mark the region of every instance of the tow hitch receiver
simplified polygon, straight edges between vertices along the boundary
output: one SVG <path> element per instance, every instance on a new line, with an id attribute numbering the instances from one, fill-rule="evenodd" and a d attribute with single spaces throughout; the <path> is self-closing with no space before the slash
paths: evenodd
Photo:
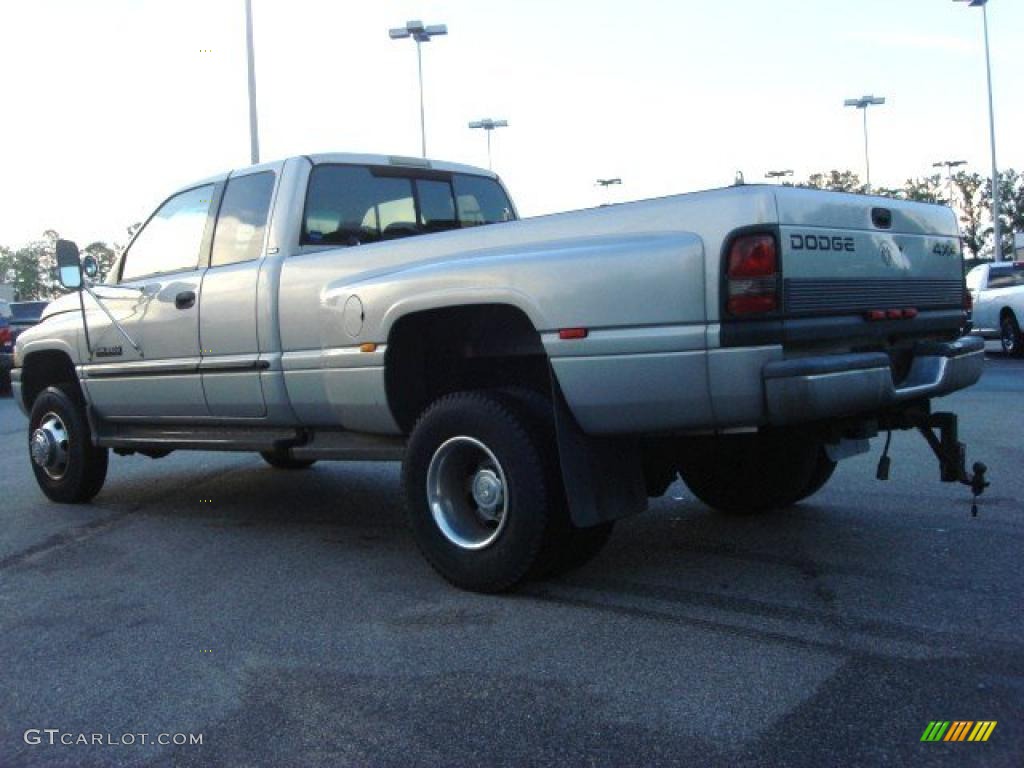
<path id="1" fill-rule="evenodd" d="M 880 422 L 881 428 L 890 430 L 897 429 L 916 429 L 926 440 L 939 462 L 941 482 L 957 482 L 970 487 L 973 495 L 971 514 L 976 517 L 978 512 L 977 500 L 990 484 L 986 479 L 987 465 L 975 461 L 969 474 L 966 467 L 966 445 L 958 440 L 958 418 L 956 414 L 947 412 L 933 413 L 916 409 L 908 409 L 891 414 Z M 879 465 L 879 479 L 887 479 L 888 471 L 888 440 Z"/>

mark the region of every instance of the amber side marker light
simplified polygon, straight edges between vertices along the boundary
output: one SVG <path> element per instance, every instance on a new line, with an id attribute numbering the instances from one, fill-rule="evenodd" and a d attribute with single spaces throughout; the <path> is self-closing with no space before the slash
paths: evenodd
<path id="1" fill-rule="evenodd" d="M 559 330 L 559 338 L 563 340 L 583 339 L 587 337 L 589 332 L 587 328 L 565 328 Z"/>
<path id="2" fill-rule="evenodd" d="M 360 352 L 367 353 L 373 352 L 377 350 L 377 344 L 373 343 L 364 343 L 359 346 Z"/>

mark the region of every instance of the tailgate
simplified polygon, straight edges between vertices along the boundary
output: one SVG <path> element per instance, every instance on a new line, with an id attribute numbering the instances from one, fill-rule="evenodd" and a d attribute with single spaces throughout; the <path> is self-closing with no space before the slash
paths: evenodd
<path id="1" fill-rule="evenodd" d="M 963 302 L 963 269 L 957 225 L 953 212 L 946 207 L 875 197 L 808 190 L 778 190 L 777 195 L 784 284 L 784 312 L 786 317 L 859 313 L 873 310 L 904 309 L 918 310 L 961 309 Z"/>

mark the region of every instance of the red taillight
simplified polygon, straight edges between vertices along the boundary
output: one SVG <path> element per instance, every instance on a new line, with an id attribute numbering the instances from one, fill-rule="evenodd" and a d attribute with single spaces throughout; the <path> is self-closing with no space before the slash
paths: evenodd
<path id="1" fill-rule="evenodd" d="M 778 293 L 778 255 L 775 237 L 769 234 L 742 235 L 734 240 L 729 251 L 726 276 L 728 283 L 726 308 L 731 315 L 742 315 L 772 312 L 779 308 Z"/>
<path id="2" fill-rule="evenodd" d="M 0 346 L 5 345 L 11 343 L 13 339 L 11 331 L 9 327 L 2 327 L 0 330 Z"/>
<path id="3" fill-rule="evenodd" d="M 973 311 L 973 295 L 971 291 L 965 289 L 963 296 L 963 307 L 964 311 L 969 312 Z"/>

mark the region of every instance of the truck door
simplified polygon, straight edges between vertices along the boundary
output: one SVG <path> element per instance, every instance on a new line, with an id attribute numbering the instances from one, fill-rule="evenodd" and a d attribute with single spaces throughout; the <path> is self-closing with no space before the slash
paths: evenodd
<path id="1" fill-rule="evenodd" d="M 267 414 L 260 377 L 261 365 L 257 321 L 260 271 L 265 250 L 267 223 L 277 174 L 273 168 L 262 167 L 232 175 L 227 182 L 218 212 L 210 256 L 210 264 L 202 282 L 200 305 L 201 378 L 209 413 L 216 417 L 258 418 Z"/>
<path id="2" fill-rule="evenodd" d="M 94 355 L 85 367 L 84 381 L 96 412 L 103 418 L 165 418 L 200 417 L 208 414 L 199 373 L 199 291 L 205 264 L 200 265 L 200 256 L 208 247 L 212 226 L 210 212 L 218 185 L 209 183 L 180 192 L 163 203 L 144 225 L 127 250 L 121 263 L 118 285 L 125 289 L 100 290 L 105 305 L 142 349 L 138 353 L 96 307 L 89 311 L 89 328 Z"/>

